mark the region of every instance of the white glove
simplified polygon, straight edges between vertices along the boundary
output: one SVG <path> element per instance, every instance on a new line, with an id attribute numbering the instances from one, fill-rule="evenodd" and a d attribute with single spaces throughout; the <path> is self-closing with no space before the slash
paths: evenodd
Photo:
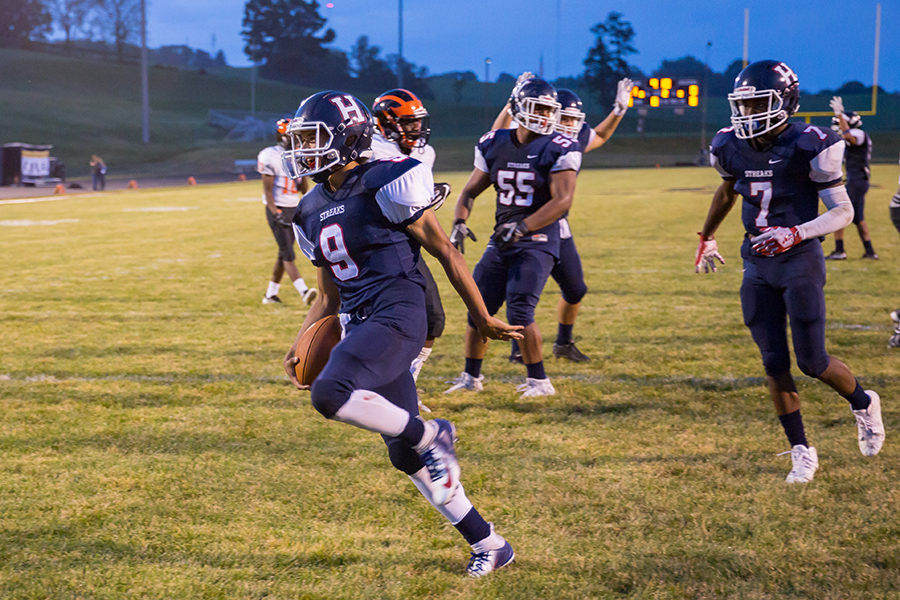
<path id="1" fill-rule="evenodd" d="M 719 260 L 721 264 L 725 264 L 724 258 L 718 253 L 716 240 L 712 238 L 704 238 L 703 233 L 698 233 L 700 240 L 697 251 L 695 261 L 695 272 L 699 273 L 702 266 L 704 273 L 714 272 L 718 271 L 714 260 Z"/>
<path id="2" fill-rule="evenodd" d="M 840 116 L 844 113 L 844 109 L 841 96 L 835 96 L 830 99 L 829 105 L 834 112 L 835 116 Z"/>
<path id="3" fill-rule="evenodd" d="M 518 88 L 520 86 L 524 83 L 535 77 L 533 73 L 526 71 L 519 75 L 517 79 L 514 87 Z"/>
<path id="4" fill-rule="evenodd" d="M 752 249 L 758 253 L 765 256 L 771 256 L 782 253 L 801 242 L 803 238 L 799 232 L 797 227 L 785 227 L 778 226 L 774 227 L 764 227 L 760 229 L 761 234 L 750 239 L 752 245 Z"/>
<path id="5" fill-rule="evenodd" d="M 464 219 L 457 219 L 452 228 L 449 238 L 452 244 L 460 253 L 464 253 L 464 246 L 465 238 L 467 237 L 473 241 L 477 241 L 476 237 L 467 226 Z"/>
<path id="6" fill-rule="evenodd" d="M 631 79 L 626 77 L 618 82 L 616 96 L 614 104 L 613 111 L 616 116 L 620 116 L 624 115 L 628 108 L 629 100 L 633 87 L 633 83 Z"/>

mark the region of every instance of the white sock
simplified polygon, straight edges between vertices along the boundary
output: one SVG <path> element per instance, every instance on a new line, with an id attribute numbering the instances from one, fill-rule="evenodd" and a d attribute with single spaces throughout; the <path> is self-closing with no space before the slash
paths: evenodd
<path id="1" fill-rule="evenodd" d="M 506 543 L 505 539 L 494 531 L 493 526 L 491 526 L 491 532 L 489 536 L 472 545 L 473 550 L 477 553 L 483 552 L 491 550 L 496 550 L 502 547 Z"/>
<path id="2" fill-rule="evenodd" d="M 371 431 L 394 437 L 399 436 L 404 430 L 410 418 L 410 413 L 395 405 L 379 394 L 366 390 L 354 390 L 347 401 L 335 414 L 335 419 Z M 426 426 L 426 434 L 428 430 Z"/>
<path id="3" fill-rule="evenodd" d="M 423 467 L 421 470 L 409 476 L 422 495 L 452 524 L 457 524 L 466 516 L 473 506 L 466 496 L 462 484 L 459 484 L 452 500 L 448 503 L 444 505 L 437 505 L 432 499 L 427 482 L 430 482 L 430 478 L 427 468 Z M 490 536 L 484 539 L 489 540 Z"/>
<path id="4" fill-rule="evenodd" d="M 410 370 L 416 382 L 417 378 L 425 362 L 432 352 L 432 347 L 423 347 L 417 357 L 412 361 Z"/>
<path id="5" fill-rule="evenodd" d="M 277 295 L 280 288 L 280 284 L 272 281 L 270 281 L 267 289 L 266 296 L 269 297 Z"/>
<path id="6" fill-rule="evenodd" d="M 305 283 L 304 279 L 301 277 L 293 281 L 293 285 L 302 296 L 308 289 L 308 287 Z"/>

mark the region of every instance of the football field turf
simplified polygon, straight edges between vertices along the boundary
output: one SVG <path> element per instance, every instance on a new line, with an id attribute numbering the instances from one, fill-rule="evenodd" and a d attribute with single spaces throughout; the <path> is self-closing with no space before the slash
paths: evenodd
<path id="1" fill-rule="evenodd" d="M 571 221 L 590 289 L 574 331 L 580 348 L 594 359 L 578 366 L 551 357 L 559 289 L 550 281 L 538 309 L 547 371 L 558 391 L 557 396 L 520 399 L 514 390 L 525 369 L 507 362 L 508 345 L 493 341 L 484 366 L 485 392 L 444 396 L 445 383 L 462 369 L 463 306 L 432 259 L 447 313 L 447 328 L 418 380 L 423 402 L 459 427 L 462 480 L 475 506 L 515 546 L 517 563 L 480 581 L 464 577 L 468 546 L 389 461 L 379 436 L 322 418 L 284 376 L 280 363 L 306 312 L 289 283 L 282 286 L 283 306 L 260 304 L 275 254 L 256 182 L 72 196 L 46 202 L 0 206 L 0 598 L 246 598 L 289 599 L 378 598 L 758 598 L 872 599 L 900 597 L 900 350 L 887 349 L 890 311 L 900 307 L 900 237 L 889 221 L 887 205 L 896 185 L 897 167 L 877 165 L 866 212 L 879 262 L 865 261 L 854 229 L 845 232 L 849 261 L 828 264 L 827 347 L 883 398 L 888 439 L 880 456 L 862 457 L 848 403 L 827 387 L 796 372 L 809 441 L 819 450 L 820 470 L 811 484 L 788 486 L 789 450 L 765 390 L 760 357 L 741 319 L 739 299 L 741 225 L 737 206 L 716 236 L 727 263 L 714 275 L 693 274 L 697 235 L 719 177 L 709 168 L 586 171 L 580 175 Z M 476 201 L 466 259 L 474 267 L 489 235 L 495 201 L 487 192 Z M 449 230 L 453 202 L 468 174 L 445 173 L 456 191 L 438 216 Z M 297 266 L 313 282 L 312 267 L 301 256 Z"/>

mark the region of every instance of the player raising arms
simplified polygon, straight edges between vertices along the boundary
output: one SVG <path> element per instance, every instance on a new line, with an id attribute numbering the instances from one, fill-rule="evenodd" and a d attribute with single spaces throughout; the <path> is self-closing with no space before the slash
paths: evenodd
<path id="1" fill-rule="evenodd" d="M 294 238 L 291 227 L 292 217 L 300 201 L 300 195 L 308 190 L 309 184 L 305 178 L 301 179 L 299 187 L 288 174 L 282 161 L 282 152 L 291 146 L 286 132 L 291 119 L 285 118 L 276 122 L 275 140 L 277 144 L 265 148 L 259 152 L 257 160 L 257 170 L 261 175 L 263 186 L 263 202 L 266 206 L 267 221 L 278 246 L 278 253 L 267 290 L 262 300 L 262 304 L 278 304 L 282 302 L 278 295 L 281 281 L 285 271 L 305 303 L 310 304 L 316 296 L 316 289 L 308 287 L 295 265 Z"/>
<path id="2" fill-rule="evenodd" d="M 836 115 L 832 118 L 832 129 L 839 132 L 846 145 L 845 155 L 846 169 L 846 186 L 854 211 L 853 221 L 864 247 L 863 259 L 879 259 L 873 248 L 867 224 L 864 216 L 865 196 L 869 188 L 870 168 L 872 149 L 872 140 L 862 128 L 862 119 L 856 112 L 844 110 L 842 98 L 835 95 L 829 103 Z M 826 260 L 846 260 L 843 239 L 843 228 L 834 232 L 835 250 L 826 256 Z"/>
<path id="3" fill-rule="evenodd" d="M 429 115 L 421 100 L 411 91 L 403 89 L 392 89 L 381 94 L 374 101 L 372 111 L 377 127 L 372 140 L 373 159 L 389 159 L 405 156 L 414 158 L 433 170 L 436 155 L 434 149 L 428 142 L 430 136 Z M 442 334 L 445 323 L 445 315 L 437 285 L 425 261 L 420 256 L 416 268 L 425 280 L 427 323 L 426 339 L 423 347 L 411 365 L 414 380 L 416 380 L 425 362 L 430 355 L 436 338 Z M 436 183 L 432 209 L 437 210 L 451 190 L 448 183 Z"/>
<path id="4" fill-rule="evenodd" d="M 560 287 L 561 297 L 557 306 L 558 321 L 557 336 L 552 349 L 554 356 L 576 362 L 583 362 L 591 360 L 574 344 L 573 329 L 581 302 L 587 291 L 581 262 L 566 213 L 559 221 L 560 233 L 559 257 L 550 274 Z M 609 140 L 626 113 L 633 83 L 630 79 L 624 78 L 618 82 L 616 96 L 613 108 L 606 118 L 593 128 L 586 123 L 582 100 L 573 91 L 563 88 L 557 90 L 557 99 L 561 106 L 559 121 L 556 127 L 556 131 L 578 141 L 582 154 L 598 149 Z M 507 129 L 511 124 L 512 118 L 508 103 L 494 121 L 492 129 Z M 521 352 L 515 340 L 512 344 L 511 362 L 522 362 Z M 527 72 L 518 77 L 517 86 L 534 76 Z"/>
<path id="5" fill-rule="evenodd" d="M 742 199 L 742 218 L 746 233 L 741 250 L 744 272 L 740 294 L 744 321 L 761 353 L 769 391 L 791 448 L 792 469 L 785 480 L 789 483 L 811 482 L 818 467 L 817 451 L 808 444 L 801 417 L 799 396 L 791 372 L 785 319 L 789 316 L 796 358 L 800 371 L 829 385 L 849 402 L 858 427 L 858 444 L 863 455 L 872 456 L 880 452 L 885 436 L 878 393 L 864 390 L 848 367 L 825 350 L 825 264 L 819 237 L 846 226 L 852 219 L 853 209 L 840 176 L 845 143 L 832 130 L 787 121 L 799 105 L 798 76 L 783 62 L 767 60 L 750 64 L 738 74 L 730 100 L 732 126 L 719 131 L 711 142 L 711 161 L 724 179 L 715 193 L 700 236 L 694 270 L 716 271 L 715 260 L 724 263 L 713 235 L 740 195 Z M 819 198 L 829 210 L 817 217 Z"/>
<path id="6" fill-rule="evenodd" d="M 465 224 L 476 197 L 492 184 L 497 191 L 494 233 L 473 275 L 491 315 L 506 301 L 508 322 L 525 327 L 521 347 L 527 374 L 525 383 L 517 388 L 526 396 L 552 395 L 556 392 L 545 372 L 542 359 L 541 334 L 534 320 L 534 311 L 545 283 L 559 255 L 559 219 L 570 209 L 582 156 L 576 141 L 554 132 L 560 107 L 554 87 L 542 79 L 532 78 L 516 87 L 510 102 L 517 128 L 490 131 L 482 136 L 475 148 L 475 167 L 457 201 L 451 240 L 461 250 L 465 237 L 473 237 Z M 446 393 L 462 389 L 477 391 L 483 389 L 481 367 L 486 350 L 486 340 L 477 331 L 471 315 L 465 336 L 465 368 Z"/>
<path id="7" fill-rule="evenodd" d="M 424 281 L 416 269 L 420 246 L 435 255 L 476 322 L 479 335 L 501 339 L 520 337 L 517 328 L 490 317 L 461 254 L 454 249 L 430 208 L 433 191 L 432 170 L 414 159 L 370 160 L 373 128 L 370 112 L 357 98 L 343 92 L 325 91 L 304 99 L 289 127 L 293 149 L 284 153 L 296 176 L 310 175 L 317 184 L 306 196 L 294 218 L 294 230 L 301 250 L 317 267 L 319 295 L 311 307 L 283 366 L 293 383 L 301 388 L 294 372 L 294 352 L 302 332 L 322 317 L 340 312 L 345 335 L 332 351 L 328 362 L 311 387 L 311 403 L 323 416 L 382 434 L 392 465 L 408 475 L 427 500 L 455 526 L 474 550 L 466 571 L 477 578 L 513 561 L 513 549 L 474 508 L 460 485 L 453 424 L 441 419 L 425 421 L 418 416 L 416 388 L 409 365 L 422 347 L 426 333 Z"/>

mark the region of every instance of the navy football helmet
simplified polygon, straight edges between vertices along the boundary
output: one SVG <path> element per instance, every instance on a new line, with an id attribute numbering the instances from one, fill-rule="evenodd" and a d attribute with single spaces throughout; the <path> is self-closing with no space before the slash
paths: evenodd
<path id="1" fill-rule="evenodd" d="M 844 118 L 849 128 L 858 128 L 862 126 L 862 120 L 860 115 L 853 111 L 843 111 Z M 840 122 L 838 117 L 834 116 L 832 119 L 832 129 L 836 131 L 840 131 Z"/>
<path id="2" fill-rule="evenodd" d="M 336 167 L 341 167 L 355 160 L 366 160 L 372 156 L 371 144 L 374 128 L 370 112 L 362 102 L 348 93 L 333 90 L 320 92 L 310 96 L 301 103 L 288 128 L 292 148 L 283 152 L 283 161 L 291 178 L 310 176 L 318 183 L 324 182 Z"/>
<path id="3" fill-rule="evenodd" d="M 563 88 L 557 89 L 557 99 L 561 106 L 559 120 L 555 130 L 574 139 L 579 135 L 586 116 L 583 110 L 583 104 L 580 98 L 573 91 Z"/>
<path id="4" fill-rule="evenodd" d="M 524 81 L 513 89 L 509 102 L 509 111 L 514 121 L 524 128 L 539 134 L 545 135 L 553 132 L 558 121 L 561 106 L 557 99 L 557 91 L 551 84 L 540 78 L 532 78 Z"/>
<path id="5" fill-rule="evenodd" d="M 751 63 L 740 72 L 735 80 L 733 92 L 727 95 L 732 111 L 731 120 L 736 137 L 743 139 L 755 138 L 770 132 L 786 122 L 799 109 L 799 87 L 797 75 L 783 62 L 771 60 L 765 60 Z"/>

